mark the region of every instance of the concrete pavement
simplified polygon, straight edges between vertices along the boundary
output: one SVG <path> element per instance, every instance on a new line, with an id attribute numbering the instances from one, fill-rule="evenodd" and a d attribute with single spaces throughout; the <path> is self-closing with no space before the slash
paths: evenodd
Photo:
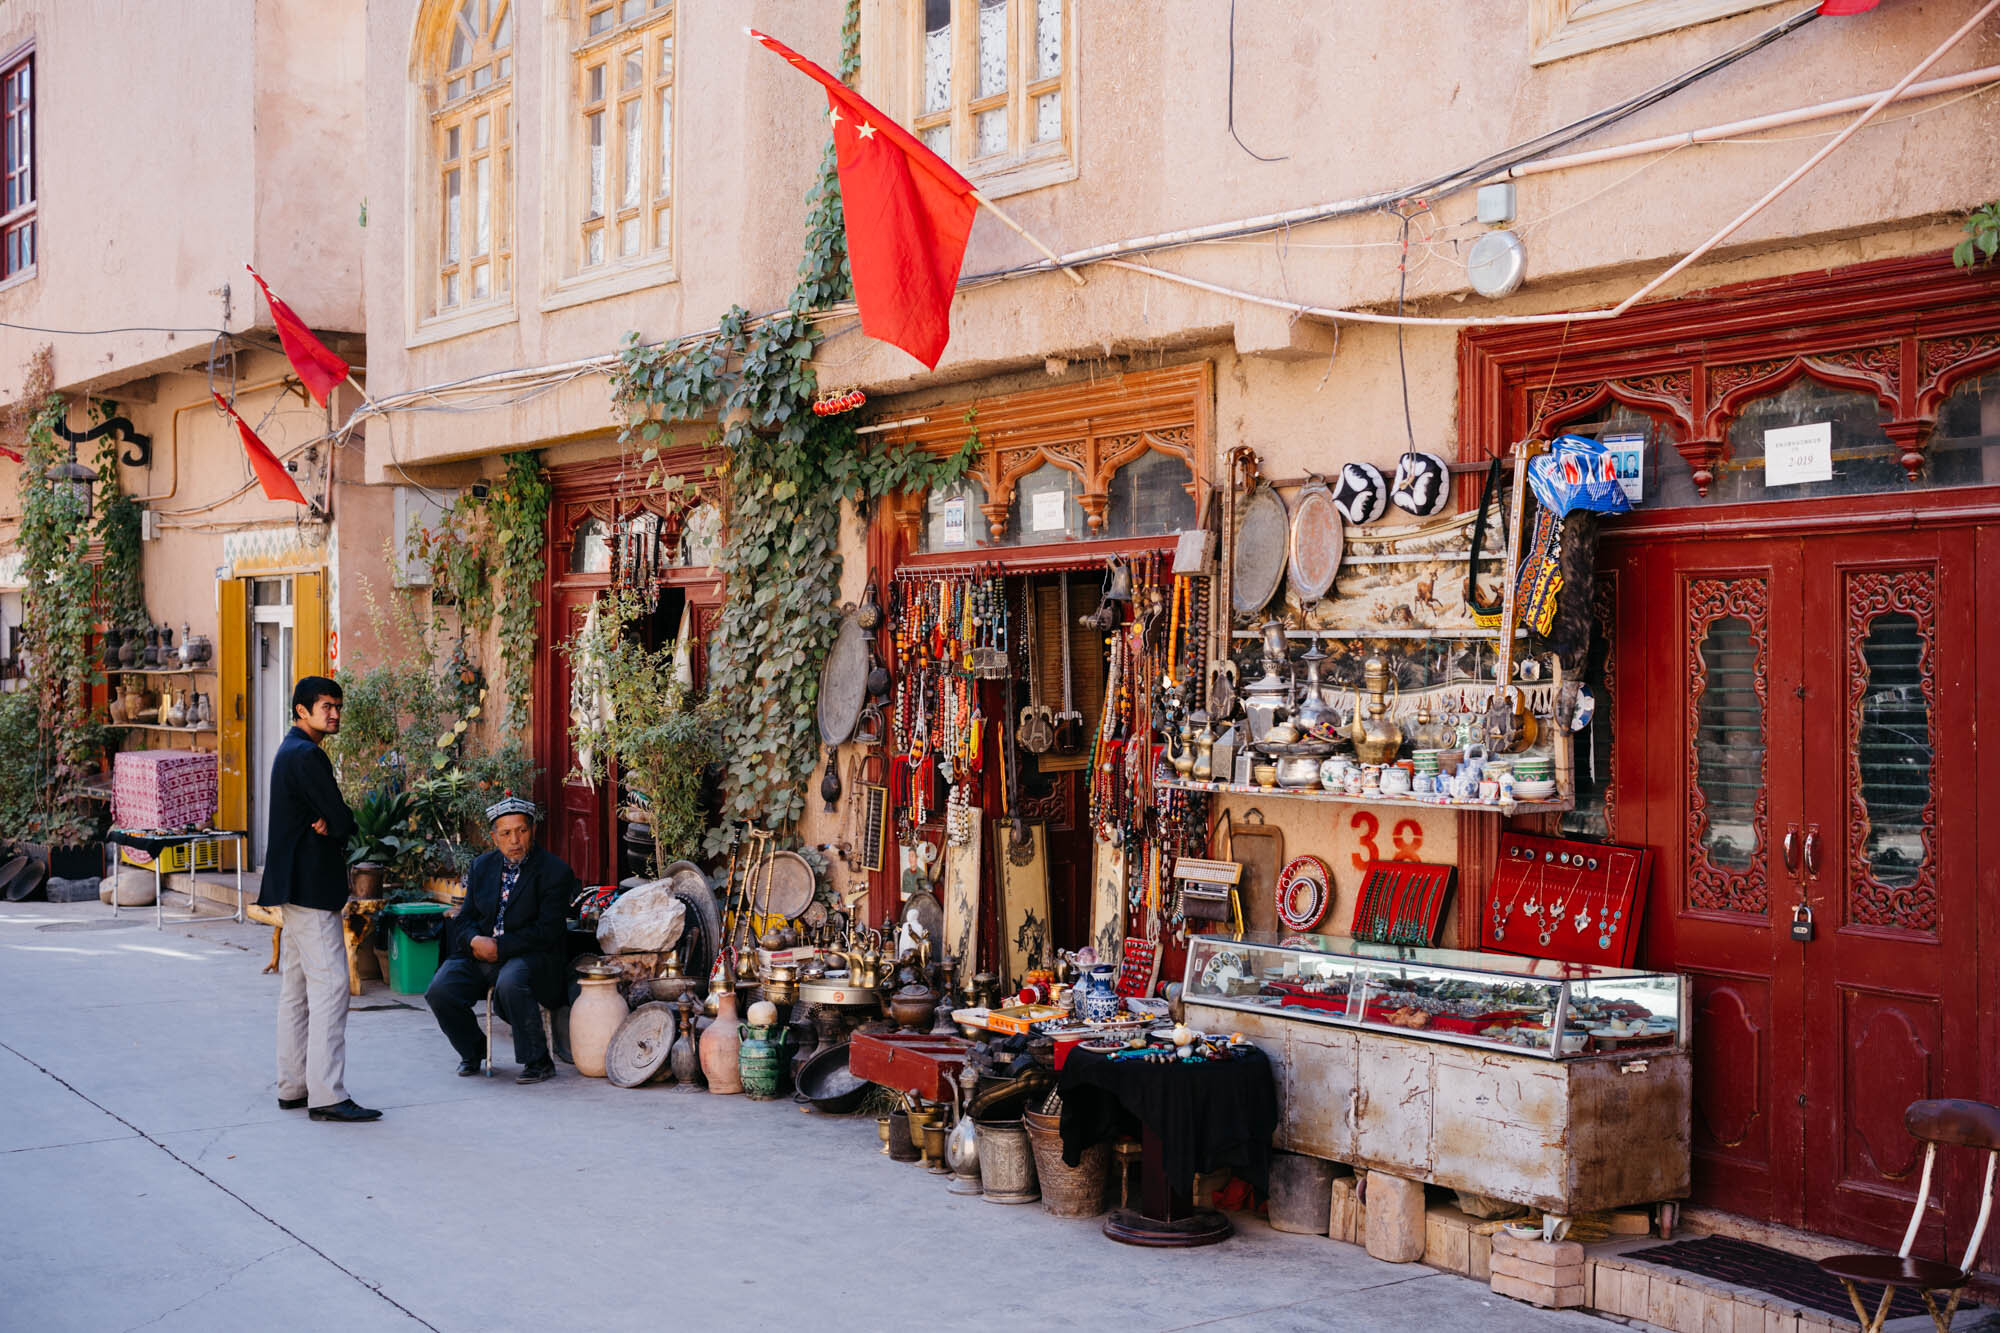
<path id="1" fill-rule="evenodd" d="M 263 975 L 269 933 L 231 924 L 154 930 L 150 914 L 35 903 L 0 906 L 0 1328 L 31 1330 L 748 1328 L 1033 1330 L 1038 1328 L 1276 1330 L 1605 1330 L 1593 1317 L 1533 1311 L 1456 1275 L 1374 1261 L 1354 1246 L 1275 1232 L 1249 1217 L 1231 1242 L 1201 1251 L 1143 1251 L 1112 1244 L 1090 1223 L 949 1195 L 939 1180 L 878 1155 L 873 1121 L 654 1087 L 627 1091 L 573 1073 L 537 1087 L 453 1076 L 454 1058 L 420 1001 L 371 985 L 348 1022 L 349 1090 L 386 1114 L 376 1125 L 323 1124 L 276 1108 L 272 1049 L 276 978 Z"/>

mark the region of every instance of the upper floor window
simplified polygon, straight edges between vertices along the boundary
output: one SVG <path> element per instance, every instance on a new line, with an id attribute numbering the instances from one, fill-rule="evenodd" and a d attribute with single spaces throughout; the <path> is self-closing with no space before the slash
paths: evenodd
<path id="1" fill-rule="evenodd" d="M 1772 0 L 1529 0 L 1531 63 L 1540 64 L 1715 20 L 1772 4 Z"/>
<path id="2" fill-rule="evenodd" d="M 440 315 L 504 298 L 512 288 L 511 188 L 513 175 L 512 106 L 512 15 L 509 0 L 460 0 L 438 39 L 435 65 L 438 93 L 431 118 L 437 206 L 436 307 Z"/>
<path id="3" fill-rule="evenodd" d="M 673 0 L 581 0 L 582 41 L 574 53 L 577 151 L 576 224 L 569 271 L 589 272 L 667 256 L 671 249 L 675 45 Z"/>
<path id="4" fill-rule="evenodd" d="M 33 109 L 34 105 L 34 60 L 30 53 L 0 71 L 0 282 L 33 271 L 37 252 L 36 197 Z"/>
<path id="5" fill-rule="evenodd" d="M 1072 175 L 1074 81 L 1071 24 L 1074 0 L 920 0 L 921 42 L 920 77 L 913 127 L 926 144 L 973 179 L 1021 175 L 1023 187 Z"/>

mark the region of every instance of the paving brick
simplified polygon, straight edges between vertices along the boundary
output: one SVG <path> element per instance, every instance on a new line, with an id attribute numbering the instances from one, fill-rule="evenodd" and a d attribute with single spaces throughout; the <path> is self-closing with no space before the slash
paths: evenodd
<path id="1" fill-rule="evenodd" d="M 1549 1308 L 1569 1308 L 1581 1306 L 1584 1300 L 1584 1288 L 1581 1283 L 1557 1287 L 1552 1287 L 1541 1283 L 1508 1277 L 1496 1272 L 1490 1280 L 1491 1290 L 1498 1294 Z"/>

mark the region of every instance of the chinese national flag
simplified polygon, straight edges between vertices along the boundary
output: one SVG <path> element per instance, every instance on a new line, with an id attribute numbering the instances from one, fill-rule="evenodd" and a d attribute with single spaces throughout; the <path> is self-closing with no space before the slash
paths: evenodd
<path id="1" fill-rule="evenodd" d="M 349 364 L 325 346 L 287 304 L 276 297 L 253 267 L 246 265 L 268 302 L 286 356 L 314 399 L 324 407 L 333 389 L 346 380 L 350 370 Z"/>
<path id="2" fill-rule="evenodd" d="M 212 393 L 216 403 L 235 423 L 246 453 L 267 497 L 274 500 L 289 500 L 305 506 L 308 502 L 291 475 L 280 461 L 220 393 Z"/>
<path id="3" fill-rule="evenodd" d="M 751 36 L 826 87 L 831 111 L 851 273 L 863 329 L 869 336 L 895 344 L 934 369 L 949 338 L 949 313 L 976 207 L 971 183 L 909 133 L 826 71 L 776 40 L 753 30 Z"/>

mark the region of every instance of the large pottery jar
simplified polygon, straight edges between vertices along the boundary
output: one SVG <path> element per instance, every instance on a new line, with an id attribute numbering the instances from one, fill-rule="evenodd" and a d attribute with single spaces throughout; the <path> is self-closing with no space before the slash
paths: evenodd
<path id="1" fill-rule="evenodd" d="M 570 1020 L 570 1046 L 576 1069 L 581 1075 L 604 1078 L 606 1072 L 605 1057 L 609 1042 L 629 1010 L 616 985 L 618 973 L 607 970 L 601 973 L 585 972 L 580 979 L 580 994 L 572 1006 Z"/>
<path id="2" fill-rule="evenodd" d="M 740 1040 L 735 994 L 724 986 L 716 995 L 717 1013 L 715 1020 L 701 1035 L 699 1049 L 701 1067 L 711 1093 L 734 1094 L 743 1090 L 739 1061 Z"/>
<path id="3" fill-rule="evenodd" d="M 738 1063 L 742 1088 L 746 1096 L 754 1100 L 776 1099 L 784 1088 L 789 1030 L 777 1023 L 764 1025 L 743 1025 L 740 1029 L 741 1044 Z"/>

